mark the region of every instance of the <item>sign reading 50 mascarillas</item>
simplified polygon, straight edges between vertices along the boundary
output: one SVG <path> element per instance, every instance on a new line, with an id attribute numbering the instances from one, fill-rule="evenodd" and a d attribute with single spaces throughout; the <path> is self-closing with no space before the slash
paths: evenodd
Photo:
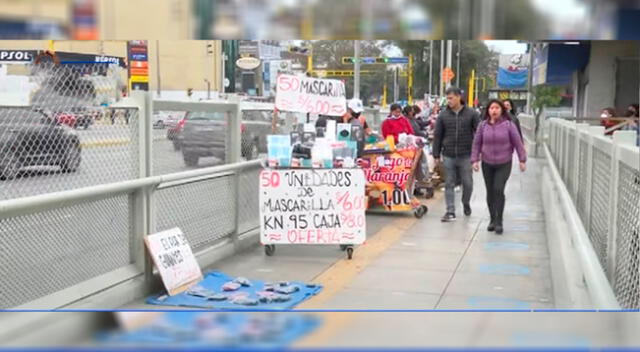
<path id="1" fill-rule="evenodd" d="M 263 170 L 260 175 L 260 191 L 259 195 L 261 238 L 262 244 L 362 244 L 366 237 L 366 227 L 365 210 L 366 206 L 365 189 L 366 180 L 363 171 L 359 169 L 342 169 L 312 170 Z"/>
<path id="2" fill-rule="evenodd" d="M 289 111 L 316 114 L 335 116 L 342 116 L 346 111 L 346 100 L 345 87 L 342 81 L 330 79 L 319 79 L 302 76 L 280 74 L 277 79 L 276 108 L 283 111 Z"/>

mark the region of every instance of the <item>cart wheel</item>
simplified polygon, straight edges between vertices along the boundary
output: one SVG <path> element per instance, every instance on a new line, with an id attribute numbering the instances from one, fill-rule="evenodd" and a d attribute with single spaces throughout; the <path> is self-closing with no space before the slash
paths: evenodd
<path id="1" fill-rule="evenodd" d="M 423 217 L 427 212 L 428 210 L 427 206 L 423 205 L 421 205 L 421 206 L 414 210 L 414 216 L 419 219 Z"/>
<path id="2" fill-rule="evenodd" d="M 340 250 L 342 251 L 346 251 L 349 246 L 347 245 L 340 245 Z"/>
<path id="3" fill-rule="evenodd" d="M 265 245 L 265 254 L 268 256 L 273 256 L 273 255 L 275 252 L 275 245 Z"/>
<path id="4" fill-rule="evenodd" d="M 353 257 L 354 248 L 352 247 L 347 247 L 346 249 L 347 255 L 347 257 L 350 261 Z"/>

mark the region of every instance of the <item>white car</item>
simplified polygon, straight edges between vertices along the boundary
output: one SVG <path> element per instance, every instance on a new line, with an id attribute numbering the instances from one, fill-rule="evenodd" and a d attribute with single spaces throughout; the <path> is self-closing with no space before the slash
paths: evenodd
<path id="1" fill-rule="evenodd" d="M 185 112 L 171 111 L 157 111 L 153 116 L 153 127 L 156 128 L 163 129 L 166 127 L 171 128 L 175 127 L 180 120 L 185 117 Z"/>

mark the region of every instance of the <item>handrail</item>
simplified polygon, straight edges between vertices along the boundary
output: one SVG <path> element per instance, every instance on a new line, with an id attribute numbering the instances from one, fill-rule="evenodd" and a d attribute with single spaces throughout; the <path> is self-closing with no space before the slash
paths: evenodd
<path id="1" fill-rule="evenodd" d="M 0 201 L 0 219 L 40 212 L 53 208 L 59 208 L 90 200 L 96 200 L 123 194 L 131 193 L 139 189 L 159 186 L 166 183 L 173 183 L 181 181 L 187 182 L 191 179 L 211 175 L 233 171 L 240 171 L 261 165 L 261 159 L 256 160 L 223 165 L 162 175 L 88 187 L 21 198 L 4 200 Z"/>
<path id="2" fill-rule="evenodd" d="M 569 193 L 558 171 L 552 156 L 547 145 L 545 143 L 544 150 L 553 181 L 558 187 L 558 195 L 560 199 L 562 208 L 571 231 L 572 236 L 582 269 L 588 292 L 596 309 L 603 309 L 620 310 L 620 306 L 599 261 L 594 249 L 590 241 L 587 233 L 574 206 Z"/>

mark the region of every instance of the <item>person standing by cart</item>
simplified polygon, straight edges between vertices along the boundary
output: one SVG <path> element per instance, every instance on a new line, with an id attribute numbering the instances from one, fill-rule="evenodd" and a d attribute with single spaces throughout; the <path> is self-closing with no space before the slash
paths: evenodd
<path id="1" fill-rule="evenodd" d="M 437 163 L 440 163 L 440 157 L 444 155 L 445 181 L 445 195 L 447 210 L 441 221 L 446 222 L 454 221 L 456 217 L 455 210 L 455 188 L 458 177 L 461 179 L 463 187 L 462 199 L 464 214 L 469 217 L 472 212 L 470 205 L 470 201 L 473 190 L 473 179 L 470 159 L 471 155 L 473 140 L 479 121 L 479 117 L 476 111 L 462 104 L 462 91 L 456 87 L 451 87 L 446 90 L 447 106 L 439 115 L 436 124 L 433 147 L 433 156 Z"/>
<path id="2" fill-rule="evenodd" d="M 471 161 L 473 165 L 473 170 L 477 172 L 482 168 L 487 194 L 487 202 L 490 214 L 491 220 L 487 230 L 499 234 L 503 234 L 503 215 L 505 203 L 505 196 L 504 192 L 507 181 L 511 173 L 513 152 L 517 152 L 521 172 L 525 171 L 527 158 L 520 135 L 515 124 L 502 103 L 498 100 L 492 100 L 485 111 L 483 120 L 478 129 L 473 144 Z M 483 163 L 480 168 L 480 159 Z"/>
<path id="3" fill-rule="evenodd" d="M 401 105 L 397 104 L 392 104 L 390 107 L 390 114 L 385 120 L 382 124 L 381 128 L 383 136 L 385 139 L 389 136 L 393 136 L 396 143 L 398 142 L 398 136 L 403 133 L 410 135 L 414 134 L 413 128 L 408 120 L 402 113 L 402 109 Z"/>

